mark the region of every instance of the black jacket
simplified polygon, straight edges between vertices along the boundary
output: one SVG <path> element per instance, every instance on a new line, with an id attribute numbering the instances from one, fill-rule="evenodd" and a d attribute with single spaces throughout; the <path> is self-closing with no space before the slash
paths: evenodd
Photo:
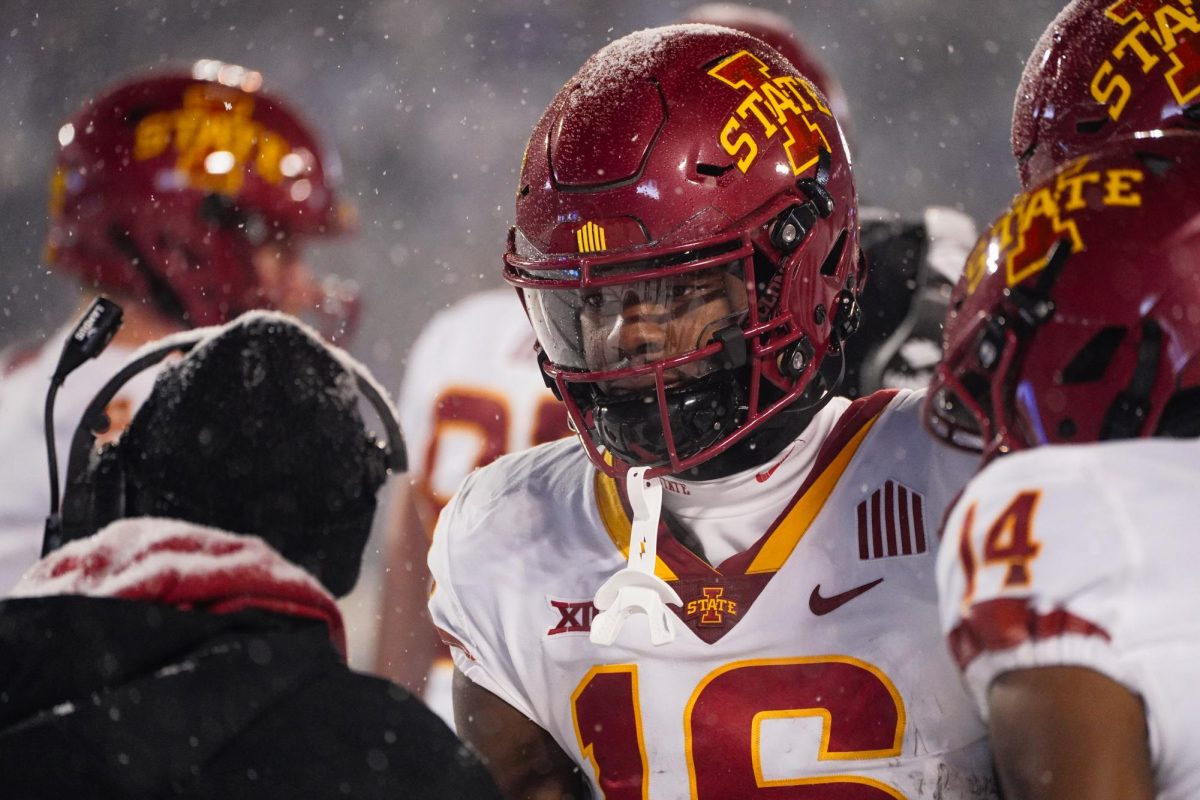
<path id="1" fill-rule="evenodd" d="M 96 798 L 289 798 L 491 798 L 500 796 L 478 760 L 431 711 L 399 686 L 351 671 L 342 660 L 322 622 L 256 610 L 227 614 L 186 611 L 156 603 L 111 598 L 62 595 L 0 602 L 0 795 L 9 800 Z"/>

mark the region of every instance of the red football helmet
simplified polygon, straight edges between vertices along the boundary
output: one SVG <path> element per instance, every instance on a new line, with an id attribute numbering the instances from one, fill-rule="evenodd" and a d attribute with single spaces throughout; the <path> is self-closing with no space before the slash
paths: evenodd
<path id="1" fill-rule="evenodd" d="M 757 37 L 781 53 L 803 75 L 811 80 L 824 95 L 832 112 L 843 128 L 847 128 L 850 118 L 849 104 L 841 84 L 802 42 L 793 25 L 784 16 L 768 10 L 732 3 L 716 2 L 696 6 L 683 15 L 679 22 L 718 25 L 741 31 Z"/>
<path id="2" fill-rule="evenodd" d="M 680 473 L 723 453 L 798 399 L 815 381 L 821 361 L 858 324 L 857 291 L 866 274 L 858 246 L 857 203 L 846 147 L 824 96 L 779 53 L 748 34 L 706 25 L 680 25 L 641 31 L 615 41 L 593 56 L 561 90 L 535 128 L 525 152 L 504 277 L 518 289 L 537 335 L 544 374 L 563 401 L 595 464 L 613 474 L 630 465 L 653 466 L 652 474 Z"/>
<path id="3" fill-rule="evenodd" d="M 1062 164 L 1115 138 L 1139 131 L 1200 128 L 1200 19 L 1192 0 L 1074 0 L 1061 12 L 1043 34 L 1027 62 L 1014 102 L 1012 144 L 1023 186 L 1028 186 Z"/>
<path id="4" fill-rule="evenodd" d="M 1157 435 L 1200 435 L 1200 198 L 1194 190 L 1200 178 L 1200 135 L 1181 133 L 1120 139 L 1067 165 L 1020 195 L 979 241 L 954 292 L 944 334 L 944 355 L 927 395 L 924 419 L 934 435 L 961 447 L 981 450 L 987 459 L 1004 452 L 1045 444 L 1086 442 Z"/>
<path id="5" fill-rule="evenodd" d="M 335 155 L 323 150 L 306 124 L 280 101 L 260 91 L 260 73 L 213 61 L 199 61 L 190 74 L 172 73 L 130 81 L 91 101 L 58 131 L 59 147 L 51 194 L 51 226 L 47 243 L 48 261 L 98 288 L 146 298 L 161 314 L 189 326 L 219 324 L 250 308 L 274 307 L 271 296 L 253 262 L 256 248 L 269 244 L 286 249 L 302 237 L 341 232 L 350 220 L 333 191 L 339 170 Z M 325 284 L 325 298 L 313 287 L 307 302 L 340 302 L 344 307 L 323 310 L 351 317 L 357 302 L 336 279 Z"/>

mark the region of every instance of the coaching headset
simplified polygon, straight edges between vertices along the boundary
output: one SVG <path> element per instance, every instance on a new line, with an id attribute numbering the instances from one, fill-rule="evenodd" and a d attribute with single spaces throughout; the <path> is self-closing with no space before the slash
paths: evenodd
<path id="1" fill-rule="evenodd" d="M 86 361 L 102 353 L 122 323 L 123 312 L 119 305 L 101 296 L 96 299 L 66 341 L 48 391 L 45 408 L 45 432 L 50 473 L 51 510 L 46 522 L 42 553 L 43 557 L 67 542 L 89 536 L 110 523 L 125 516 L 126 486 L 123 463 L 115 443 L 96 449 L 96 437 L 110 426 L 105 409 L 120 389 L 135 376 L 173 353 L 186 353 L 212 334 L 211 328 L 168 337 L 163 343 L 130 362 L 111 378 L 89 403 L 72 438 L 66 478 L 66 492 L 60 509 L 53 409 L 57 392 L 68 375 Z M 393 406 L 355 364 L 348 363 L 360 394 L 373 406 L 386 432 L 387 446 L 369 450 L 367 476 L 374 486 L 381 485 L 388 472 L 403 472 L 407 465 L 405 443 Z"/>

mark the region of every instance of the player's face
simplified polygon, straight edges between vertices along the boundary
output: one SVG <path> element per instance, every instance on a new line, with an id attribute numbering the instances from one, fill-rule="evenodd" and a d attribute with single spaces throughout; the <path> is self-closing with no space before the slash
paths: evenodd
<path id="1" fill-rule="evenodd" d="M 700 348 L 712 338 L 712 334 L 732 317 L 733 306 L 726 284 L 727 274 L 717 269 L 708 269 L 679 276 L 591 290 L 582 296 L 581 332 L 588 363 L 606 368 L 636 367 L 672 358 Z M 638 390 L 654 384 L 652 373 L 610 382 L 605 388 L 611 390 Z M 668 386 L 685 378 L 695 377 L 702 367 L 692 361 L 666 373 Z"/>
<path id="2" fill-rule="evenodd" d="M 320 287 L 304 259 L 300 245 L 293 237 L 283 237 L 254 248 L 253 261 L 259 283 L 257 304 L 277 309 L 295 315 L 311 310 L 322 294 Z"/>
<path id="3" fill-rule="evenodd" d="M 654 365 L 673 358 L 682 360 L 663 370 L 666 386 L 709 373 L 717 367 L 712 358 L 686 357 L 712 343 L 715 332 L 744 322 L 747 311 L 747 293 L 739 262 L 637 281 L 636 274 L 650 269 L 644 263 L 618 268 L 631 275 L 625 282 L 574 289 L 524 289 L 523 297 L 539 342 L 550 361 L 567 370 L 591 373 L 621 371 L 635 373 L 597 382 L 602 391 L 619 393 L 641 390 L 655 383 Z M 598 277 L 611 279 L 612 271 Z"/>
<path id="4" fill-rule="evenodd" d="M 593 370 L 621 369 L 646 365 L 681 356 L 704 347 L 718 330 L 740 322 L 746 308 L 746 293 L 742 279 L 724 267 L 715 267 L 673 276 L 588 290 L 581 293 L 580 330 L 586 364 Z M 691 361 L 665 371 L 666 386 L 709 372 L 712 365 L 701 361 Z M 654 385 L 655 377 L 651 372 L 607 382 L 601 387 L 607 391 L 635 391 Z"/>

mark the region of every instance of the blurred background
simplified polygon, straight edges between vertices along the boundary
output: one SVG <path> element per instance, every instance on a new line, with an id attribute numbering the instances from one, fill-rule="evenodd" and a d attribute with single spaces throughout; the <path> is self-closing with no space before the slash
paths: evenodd
<path id="1" fill-rule="evenodd" d="M 350 348 L 394 392 L 400 383 L 410 343 L 435 311 L 476 290 L 497 286 L 521 156 L 532 126 L 553 95 L 593 51 L 630 31 L 671 21 L 691 5 L 683 0 L 377 0 L 341 4 L 327 0 L 108 0 L 103 4 L 64 0 L 0 0 L 0 348 L 19 342 L 37 343 L 65 324 L 78 302 L 76 288 L 41 265 L 49 179 L 60 125 L 88 98 L 127 76 L 210 57 L 262 71 L 266 89 L 292 103 L 342 156 L 344 194 L 359 207 L 359 235 L 312 249 L 310 262 L 316 272 L 336 271 L 360 282 L 365 299 L 361 328 Z M 986 224 L 1018 188 L 1008 142 L 1013 95 L 1025 58 L 1063 0 L 854 0 L 762 0 L 753 4 L 785 14 L 845 87 L 852 109 L 850 125 L 861 201 L 917 217 L 927 204 L 954 205 Z M 347 602 L 353 650 L 358 664 L 368 664 L 378 592 L 380 543 L 376 541 L 359 589 Z"/>
<path id="2" fill-rule="evenodd" d="M 521 155 L 532 126 L 556 91 L 592 51 L 629 31 L 670 21 L 691 5 L 683 0 L 485 0 L 384 0 L 338 3 L 327 0 L 110 0 L 102 4 L 63 0 L 2 0 L 0 9 L 0 302 L 0 346 L 44 337 L 63 324 L 78 301 L 69 284 L 41 266 L 48 186 L 58 126 L 90 96 L 132 73 L 211 57 L 262 71 L 267 89 L 290 101 L 342 156 L 345 194 L 357 203 L 361 226 L 359 236 L 315 249 L 310 260 L 317 271 L 336 271 L 360 281 L 366 300 L 360 332 L 350 348 L 394 391 L 402 375 L 408 345 L 434 311 L 472 291 L 496 285 Z M 986 223 L 1018 187 L 1007 144 L 1012 100 L 1022 66 L 1037 37 L 1062 5 L 1061 0 L 951 0 L 763 0 L 751 4 L 786 14 L 844 85 L 849 98 L 861 201 L 916 215 L 927 204 L 954 205 Z"/>

